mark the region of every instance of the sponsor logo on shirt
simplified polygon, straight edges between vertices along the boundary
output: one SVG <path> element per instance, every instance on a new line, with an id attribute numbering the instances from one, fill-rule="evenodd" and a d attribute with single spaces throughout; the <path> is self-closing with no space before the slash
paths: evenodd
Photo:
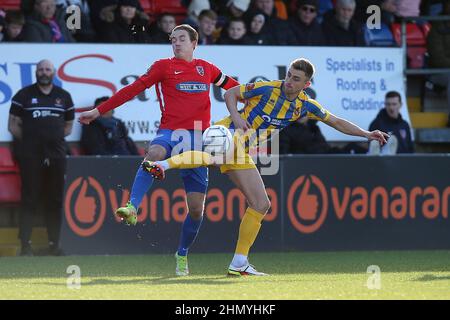
<path id="1" fill-rule="evenodd" d="M 198 82 L 183 82 L 185 83 L 180 83 L 176 85 L 176 89 L 183 92 L 194 93 L 204 92 L 209 90 L 209 86 L 207 84 Z"/>
<path id="2" fill-rule="evenodd" d="M 279 119 L 273 119 L 269 116 L 267 115 L 263 115 L 262 117 L 264 121 L 271 124 L 272 125 L 276 126 L 280 126 L 282 125 L 282 121 Z"/>
<path id="3" fill-rule="evenodd" d="M 54 117 L 59 117 L 60 115 L 56 113 L 53 113 L 49 110 L 34 110 L 32 114 L 33 118 L 37 118 Z"/>

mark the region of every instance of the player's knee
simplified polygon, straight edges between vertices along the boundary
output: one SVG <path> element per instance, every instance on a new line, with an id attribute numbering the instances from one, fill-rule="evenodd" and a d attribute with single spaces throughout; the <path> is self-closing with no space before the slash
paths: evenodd
<path id="1" fill-rule="evenodd" d="M 251 207 L 257 211 L 261 213 L 266 214 L 269 209 L 270 209 L 271 205 L 271 204 L 270 200 L 266 198 L 267 199 L 261 199 L 256 201 L 252 204 L 250 204 Z"/>
<path id="2" fill-rule="evenodd" d="M 192 219 L 197 220 L 201 219 L 201 218 L 203 214 L 203 206 L 197 206 L 199 207 L 193 206 L 195 207 L 189 207 L 189 215 L 190 215 Z"/>
<path id="3" fill-rule="evenodd" d="M 150 147 L 145 157 L 146 160 L 153 161 L 157 161 L 162 160 L 164 159 L 166 155 L 166 151 L 163 147 L 159 146 L 154 146 Z"/>

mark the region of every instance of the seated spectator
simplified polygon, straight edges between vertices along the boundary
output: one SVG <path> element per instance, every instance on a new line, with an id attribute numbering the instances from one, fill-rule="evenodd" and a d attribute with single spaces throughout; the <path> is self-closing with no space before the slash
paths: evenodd
<path id="1" fill-rule="evenodd" d="M 112 110 L 102 115 L 88 125 L 83 125 L 80 144 L 84 152 L 88 155 L 138 155 L 138 151 L 135 144 L 128 135 L 128 132 L 124 123 L 120 119 L 113 117 L 113 110 Z M 110 97 L 103 97 L 96 99 L 95 106 L 97 106 L 108 99 Z"/>
<path id="2" fill-rule="evenodd" d="M 290 19 L 290 25 L 292 30 L 296 37 L 297 44 L 305 46 L 318 46 L 325 45 L 325 37 L 324 37 L 321 25 L 317 22 L 317 17 L 319 5 L 318 0 L 297 0 L 298 7 L 296 16 Z"/>
<path id="3" fill-rule="evenodd" d="M 60 8 L 56 8 L 55 0 L 36 0 L 34 4 L 34 9 L 32 14 L 27 21 L 24 28 L 24 41 L 29 42 L 56 42 L 60 43 L 67 42 L 74 42 L 74 39 L 71 33 L 66 26 L 65 14 L 66 14 L 64 10 Z"/>
<path id="4" fill-rule="evenodd" d="M 169 43 L 169 36 L 173 29 L 176 25 L 176 20 L 174 15 L 168 13 L 164 13 L 158 17 L 155 28 L 150 28 L 151 43 L 165 44 Z"/>
<path id="5" fill-rule="evenodd" d="M 276 0 L 256 0 L 254 1 L 255 9 L 257 9 L 263 11 L 266 15 L 275 17 L 282 20 L 287 20 L 287 10 L 286 5 L 282 2 L 284 1 Z"/>
<path id="6" fill-rule="evenodd" d="M 247 31 L 248 44 L 253 45 L 273 45 L 273 40 L 270 33 L 264 28 L 265 22 L 265 18 L 264 14 L 260 11 L 254 11 L 247 16 L 247 27 L 248 33 Z"/>
<path id="7" fill-rule="evenodd" d="M 263 29 L 266 32 L 270 33 L 272 39 L 275 45 L 296 45 L 295 36 L 290 28 L 288 21 L 280 19 L 277 15 L 277 11 L 275 7 L 275 3 L 274 0 L 255 0 L 253 7 L 247 11 L 245 17 L 251 15 L 255 10 L 259 10 L 264 14 L 265 18 L 265 23 Z"/>
<path id="8" fill-rule="evenodd" d="M 397 15 L 396 17 L 397 10 L 396 1 L 394 0 L 382 0 L 381 3 L 381 23 L 383 23 L 389 26 L 393 23 L 395 22 Z"/>
<path id="9" fill-rule="evenodd" d="M 96 35 L 92 24 L 90 18 L 90 8 L 87 0 L 56 0 L 56 4 L 60 7 L 66 12 L 68 7 L 74 5 L 72 6 L 77 6 L 80 10 L 81 15 L 80 20 L 80 29 L 73 30 L 73 37 L 79 42 L 94 42 L 96 39 Z"/>
<path id="10" fill-rule="evenodd" d="M 380 130 L 389 134 L 390 136 L 386 144 L 382 148 L 377 141 L 371 141 L 369 144 L 369 154 L 388 154 L 390 155 L 398 153 L 414 153 L 414 146 L 411 137 L 411 132 L 409 124 L 403 119 L 400 113 L 400 110 L 402 106 L 401 97 L 399 93 L 395 91 L 386 92 L 385 99 L 385 108 L 381 109 L 377 116 L 371 123 L 369 127 L 369 131 L 376 130 Z"/>
<path id="11" fill-rule="evenodd" d="M 150 43 L 150 36 L 147 29 L 148 24 L 148 20 L 143 19 L 137 12 L 137 8 L 139 3 L 138 0 L 120 0 L 118 5 L 114 12 L 114 20 L 104 25 L 102 33 L 101 32 L 102 41 L 110 43 Z"/>
<path id="12" fill-rule="evenodd" d="M 215 44 L 216 25 L 218 18 L 217 14 L 212 10 L 203 10 L 200 14 L 198 19 L 199 19 L 198 35 L 199 34 L 198 44 L 205 45 Z"/>
<path id="13" fill-rule="evenodd" d="M 306 117 L 302 117 L 281 131 L 279 139 L 280 147 L 279 154 L 325 154 L 348 153 L 354 154 L 355 153 L 367 153 L 366 149 L 358 144 L 353 142 L 348 144 L 344 148 L 334 147 L 328 144 L 319 127 L 316 120 L 309 119 Z"/>
<path id="14" fill-rule="evenodd" d="M 433 68 L 450 68 L 450 21 L 434 21 L 432 24 L 431 30 L 427 38 L 427 45 L 429 56 L 429 65 Z M 447 126 L 450 127 L 450 72 L 445 74 L 437 74 L 430 77 L 431 82 L 447 88 L 447 104 L 449 112 L 449 118 Z M 450 15 L 450 1 L 447 1 L 443 9 L 442 15 Z"/>
<path id="15" fill-rule="evenodd" d="M 196 29 L 198 29 L 199 23 L 199 18 L 198 20 L 200 13 L 204 10 L 210 10 L 211 6 L 209 0 L 192 0 L 188 6 L 187 11 L 187 16 L 183 23 L 189 24 L 190 25 Z"/>
<path id="16" fill-rule="evenodd" d="M 325 14 L 322 25 L 327 44 L 331 46 L 365 46 L 365 42 L 362 25 L 353 19 L 356 5 L 355 0 L 337 0 L 335 9 Z"/>
<path id="17" fill-rule="evenodd" d="M 226 33 L 224 34 L 218 39 L 217 44 L 228 45 L 244 45 L 250 43 L 246 35 L 246 26 L 244 20 L 239 18 L 235 18 L 230 21 L 228 26 L 226 29 Z"/>
<path id="18" fill-rule="evenodd" d="M 23 41 L 23 28 L 25 24 L 25 19 L 23 14 L 19 11 L 8 11 L 5 18 L 5 28 L 3 32 L 4 34 L 3 41 L 8 42 L 18 42 Z"/>

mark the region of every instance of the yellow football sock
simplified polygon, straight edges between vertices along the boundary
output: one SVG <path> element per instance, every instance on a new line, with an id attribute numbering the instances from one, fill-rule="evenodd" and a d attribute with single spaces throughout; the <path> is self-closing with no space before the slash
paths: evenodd
<path id="1" fill-rule="evenodd" d="M 235 254 L 239 254 L 243 255 L 248 256 L 249 251 L 255 240 L 261 227 L 261 223 L 265 215 L 261 213 L 249 207 L 248 207 L 243 217 L 240 225 L 239 232 L 238 242 L 236 247 Z"/>
<path id="2" fill-rule="evenodd" d="M 203 166 L 207 166 L 211 164 L 211 155 L 205 152 L 199 151 L 189 151 L 170 157 L 167 161 L 170 169 L 190 169 L 199 167 Z"/>

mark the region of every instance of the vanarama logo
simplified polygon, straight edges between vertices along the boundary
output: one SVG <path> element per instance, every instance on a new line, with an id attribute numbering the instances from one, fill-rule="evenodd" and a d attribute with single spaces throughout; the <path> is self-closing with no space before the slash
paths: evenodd
<path id="1" fill-rule="evenodd" d="M 83 237 L 89 237 L 96 233 L 103 224 L 106 213 L 106 201 L 103 189 L 99 182 L 92 177 L 86 179 L 79 177 L 72 182 L 67 191 L 65 201 L 65 215 L 69 226 L 74 233 Z"/>
<path id="2" fill-rule="evenodd" d="M 111 219 L 105 220 L 106 215 L 113 217 L 114 212 L 117 208 L 125 205 L 130 196 L 129 190 L 104 187 L 93 177 L 76 177 L 69 185 L 66 194 L 64 207 L 67 224 L 74 233 L 82 237 L 92 237 Z M 170 191 L 160 188 L 154 188 L 151 192 L 143 197 L 137 219 L 140 224 L 149 221 L 154 224 L 160 222 L 167 223 L 182 223 L 187 213 L 185 190 L 180 188 Z M 222 190 L 217 188 L 210 188 L 207 193 L 204 212 L 205 218 L 214 223 L 240 221 L 244 214 L 247 207 L 246 199 L 242 192 L 236 188 Z M 270 222 L 276 220 L 278 215 L 278 197 L 276 191 L 271 188 L 267 188 L 268 195 L 272 204 L 271 208 L 264 218 L 265 221 Z M 121 223 L 120 219 L 116 216 L 115 223 Z"/>
<path id="3" fill-rule="evenodd" d="M 297 178 L 290 186 L 287 201 L 288 215 L 293 226 L 301 233 L 315 233 L 324 223 L 328 214 L 334 214 L 338 220 L 349 219 L 359 220 L 368 219 L 393 219 L 397 220 L 414 219 L 419 216 L 428 219 L 448 218 L 450 194 L 450 185 L 441 190 L 434 186 L 415 186 L 408 189 L 402 186 L 396 186 L 389 189 L 383 186 L 378 186 L 371 188 L 360 186 L 339 188 L 326 186 L 321 179 L 314 175 L 308 176 L 303 175 Z"/>

